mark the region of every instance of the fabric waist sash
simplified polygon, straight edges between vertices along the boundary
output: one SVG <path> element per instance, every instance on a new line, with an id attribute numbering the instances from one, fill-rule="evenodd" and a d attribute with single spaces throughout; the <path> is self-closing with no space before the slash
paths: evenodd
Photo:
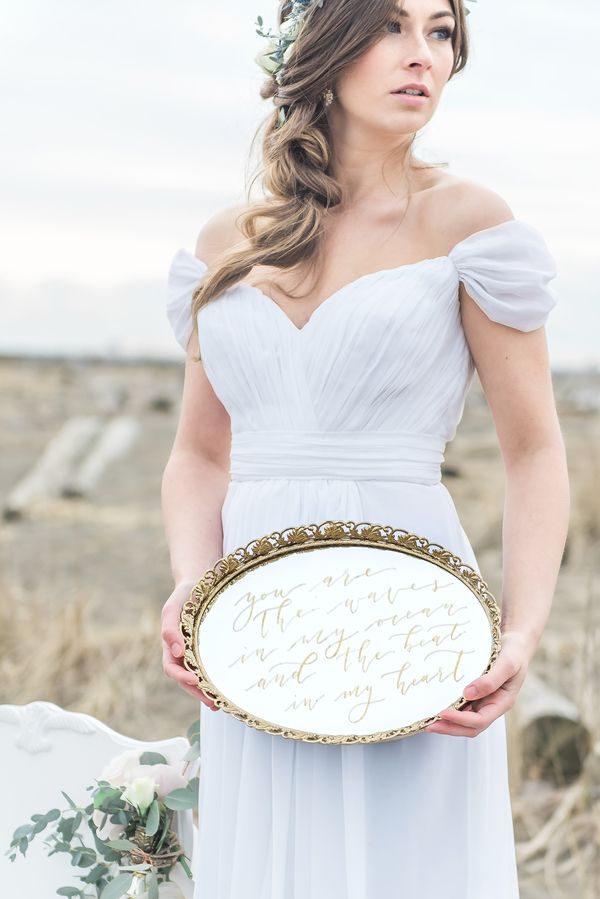
<path id="1" fill-rule="evenodd" d="M 369 479 L 403 481 L 432 485 L 441 481 L 441 465 L 444 460 L 445 439 L 435 435 L 405 431 L 350 430 L 336 431 L 314 431 L 253 430 L 231 432 L 230 480 L 245 480 L 283 478 L 304 479 L 343 479 L 356 480 Z"/>

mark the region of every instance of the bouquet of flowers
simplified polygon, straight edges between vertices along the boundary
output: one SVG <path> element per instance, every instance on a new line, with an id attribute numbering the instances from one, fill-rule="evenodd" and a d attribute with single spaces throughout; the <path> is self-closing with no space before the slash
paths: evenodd
<path id="1" fill-rule="evenodd" d="M 50 855 L 60 852 L 70 853 L 72 865 L 86 871 L 78 876 L 81 886 L 61 886 L 56 893 L 61 896 L 101 899 L 121 899 L 125 897 L 143 897 L 147 899 L 183 899 L 184 894 L 171 876 L 177 863 L 191 881 L 192 875 L 187 858 L 171 825 L 175 811 L 197 808 L 198 776 L 187 780 L 185 772 L 191 761 L 199 756 L 199 719 L 188 728 L 189 749 L 183 757 L 185 763 L 182 773 L 167 762 L 164 756 L 156 752 L 128 750 L 110 760 L 95 783 L 85 788 L 91 792 L 91 803 L 81 808 L 61 789 L 70 807 L 62 811 L 56 807 L 43 814 L 32 814 L 30 823 L 23 824 L 14 831 L 10 847 L 5 853 L 14 862 L 18 850 L 24 856 L 35 836 L 51 825 L 51 831 L 45 844 L 51 846 Z M 84 823 L 93 836 L 94 847 L 86 845 L 86 838 L 78 831 Z"/>

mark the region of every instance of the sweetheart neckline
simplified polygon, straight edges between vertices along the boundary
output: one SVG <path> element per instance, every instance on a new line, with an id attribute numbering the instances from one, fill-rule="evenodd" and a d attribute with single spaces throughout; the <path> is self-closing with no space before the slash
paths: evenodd
<path id="1" fill-rule="evenodd" d="M 442 261 L 452 261 L 452 256 L 465 244 L 486 234 L 508 226 L 513 227 L 533 229 L 532 225 L 518 218 L 512 218 L 495 225 L 473 232 L 465 238 L 454 245 L 447 254 L 422 259 L 411 263 L 407 263 L 366 273 L 348 282 L 328 296 L 316 307 L 302 327 L 296 325 L 279 304 L 258 287 L 243 280 L 238 282 L 223 292 L 222 296 L 234 290 L 248 290 L 275 308 L 276 312 L 283 316 L 288 324 L 298 336 L 302 335 L 309 327 L 319 312 L 332 301 L 366 279 L 399 272 L 424 265 L 428 263 L 436 263 Z M 183 247 L 183 252 L 189 256 L 195 263 L 200 265 L 207 271 L 208 265 L 195 254 Z"/>
<path id="2" fill-rule="evenodd" d="M 381 269 L 361 275 L 337 289 L 320 302 L 303 325 L 299 328 L 279 304 L 258 287 L 242 280 L 230 289 L 247 288 L 276 309 L 299 335 L 306 330 L 320 310 L 349 289 L 357 285 L 366 279 L 398 272 L 426 264 L 450 259 L 449 255 L 435 257 L 427 258 L 411 263 L 407 263 L 397 266 Z"/>

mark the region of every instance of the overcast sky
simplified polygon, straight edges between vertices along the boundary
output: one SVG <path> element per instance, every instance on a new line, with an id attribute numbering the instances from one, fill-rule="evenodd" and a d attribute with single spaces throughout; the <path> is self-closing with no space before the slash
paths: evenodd
<path id="1" fill-rule="evenodd" d="M 0 300 L 0 352 L 90 352 L 181 356 L 164 316 L 166 274 L 173 254 L 181 245 L 193 250 L 199 227 L 220 207 L 243 200 L 251 137 L 271 106 L 257 95 L 263 77 L 253 58 L 265 43 L 253 26 L 258 14 L 274 26 L 276 4 L 270 0 L 37 0 L 1 0 L 0 82 L 3 135 L 0 145 Z M 416 154 L 430 161 L 448 161 L 450 172 L 476 180 L 501 193 L 518 217 L 540 227 L 557 261 L 559 302 L 546 325 L 553 366 L 599 363 L 600 287 L 600 190 L 596 163 L 600 157 L 599 68 L 600 6 L 596 0 L 479 0 L 471 6 L 472 53 L 467 69 L 450 81 L 434 117 L 419 136 Z"/>

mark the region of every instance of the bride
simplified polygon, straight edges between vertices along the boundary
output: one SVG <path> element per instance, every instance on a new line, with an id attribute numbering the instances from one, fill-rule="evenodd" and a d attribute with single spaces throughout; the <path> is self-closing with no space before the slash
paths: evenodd
<path id="1" fill-rule="evenodd" d="M 200 831 L 195 878 L 199 896 L 221 899 L 390 899 L 398 895 L 431 899 L 518 899 L 518 886 L 507 773 L 505 715 L 514 705 L 548 618 L 566 537 L 569 496 L 565 451 L 553 396 L 544 324 L 557 299 L 550 283 L 556 270 L 540 230 L 517 218 L 494 190 L 415 159 L 412 143 L 440 104 L 446 85 L 468 62 L 469 38 L 464 0 L 296 0 L 279 4 L 279 31 L 269 39 L 258 60 L 267 76 L 261 95 L 274 103 L 262 140 L 264 200 L 219 210 L 201 227 L 194 250 L 178 249 L 169 269 L 167 314 L 186 359 L 180 419 L 161 488 L 174 585 L 162 614 L 163 671 L 201 705 Z M 260 535 L 299 523 L 337 519 L 381 522 L 410 530 L 451 548 L 467 564 L 480 567 L 440 473 L 444 447 L 455 434 L 475 369 L 492 412 L 506 476 L 503 528 L 502 649 L 491 669 L 463 690 L 469 704 L 440 711 L 437 722 L 410 738 L 377 745 L 313 745 L 252 729 L 217 707 L 183 664 L 179 615 L 194 585 L 218 559 Z"/>

